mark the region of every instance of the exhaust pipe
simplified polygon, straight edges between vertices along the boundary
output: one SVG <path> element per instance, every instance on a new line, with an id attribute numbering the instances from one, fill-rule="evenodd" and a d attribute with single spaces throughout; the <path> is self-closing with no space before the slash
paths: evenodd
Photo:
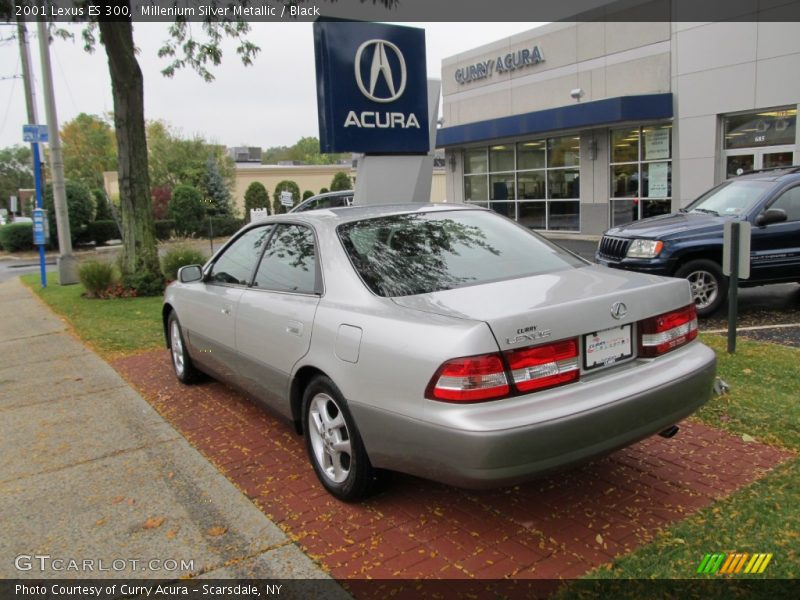
<path id="1" fill-rule="evenodd" d="M 668 439 L 673 437 L 679 432 L 679 426 L 674 425 L 660 432 L 658 435 L 664 438 Z"/>

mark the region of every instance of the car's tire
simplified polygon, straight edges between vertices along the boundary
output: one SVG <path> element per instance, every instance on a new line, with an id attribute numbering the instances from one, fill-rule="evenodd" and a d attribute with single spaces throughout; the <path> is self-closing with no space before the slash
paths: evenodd
<path id="1" fill-rule="evenodd" d="M 176 313 L 172 311 L 168 319 L 168 332 L 170 353 L 174 372 L 180 382 L 188 385 L 195 383 L 201 379 L 201 373 L 195 367 L 187 350 L 181 326 Z"/>
<path id="2" fill-rule="evenodd" d="M 346 502 L 355 502 L 368 496 L 374 489 L 375 471 L 371 465 L 356 425 L 339 389 L 328 377 L 321 375 L 314 378 L 305 389 L 303 396 L 302 414 L 306 448 L 312 465 L 320 482 L 335 497 Z"/>
<path id="3" fill-rule="evenodd" d="M 679 267 L 675 272 L 675 276 L 687 279 L 690 283 L 691 293 L 697 309 L 698 317 L 709 317 L 722 306 L 727 296 L 727 279 L 723 275 L 720 267 L 715 261 L 708 259 L 695 259 L 687 262 Z"/>

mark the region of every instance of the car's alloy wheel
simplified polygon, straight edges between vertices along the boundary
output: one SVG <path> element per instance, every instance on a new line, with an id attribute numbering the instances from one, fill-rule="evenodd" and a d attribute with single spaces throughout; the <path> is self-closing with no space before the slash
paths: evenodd
<path id="1" fill-rule="evenodd" d="M 354 421 L 340 392 L 330 379 L 324 376 L 320 376 L 311 381 L 303 395 L 303 426 L 309 458 L 320 481 L 331 494 L 344 501 L 356 501 L 368 495 L 371 490 L 375 474 L 365 450 Z"/>
<path id="2" fill-rule="evenodd" d="M 675 276 L 687 279 L 689 283 L 692 297 L 697 308 L 698 315 L 705 318 L 716 312 L 725 300 L 727 293 L 727 288 L 720 267 L 714 261 L 706 259 L 696 259 L 685 264 L 676 271 Z"/>
<path id="3" fill-rule="evenodd" d="M 172 312 L 169 317 L 168 322 L 169 341 L 171 357 L 174 370 L 177 377 L 182 383 L 188 384 L 196 382 L 200 378 L 200 373 L 195 367 L 186 349 L 181 327 L 175 312 Z"/>

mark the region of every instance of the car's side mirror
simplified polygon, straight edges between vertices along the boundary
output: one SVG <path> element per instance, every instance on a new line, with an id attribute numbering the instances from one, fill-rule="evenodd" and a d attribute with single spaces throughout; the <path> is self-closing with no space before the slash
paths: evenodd
<path id="1" fill-rule="evenodd" d="M 785 210 L 777 208 L 770 208 L 757 216 L 756 221 L 756 225 L 761 226 L 765 226 L 770 224 L 783 222 L 787 220 L 787 214 Z"/>
<path id="2" fill-rule="evenodd" d="M 182 283 L 189 283 L 202 280 L 203 276 L 202 267 L 199 265 L 188 265 L 180 268 L 178 271 L 178 280 Z"/>

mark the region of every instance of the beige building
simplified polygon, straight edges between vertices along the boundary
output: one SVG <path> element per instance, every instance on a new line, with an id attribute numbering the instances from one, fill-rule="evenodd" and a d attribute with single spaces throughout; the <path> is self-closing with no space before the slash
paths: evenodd
<path id="1" fill-rule="evenodd" d="M 447 198 L 487 206 L 535 229 L 598 234 L 610 226 L 679 209 L 714 185 L 741 171 L 800 163 L 800 139 L 796 125 L 800 83 L 800 22 L 781 22 L 780 14 L 765 10 L 753 15 L 753 22 L 680 23 L 606 22 L 552 23 L 443 60 L 442 68 L 444 122 L 436 144 L 446 149 Z"/>
<path id="2" fill-rule="evenodd" d="M 308 190 L 318 194 L 322 188 L 329 188 L 335 173 L 344 170 L 355 180 L 356 171 L 347 166 L 337 165 L 264 165 L 248 163 L 237 163 L 232 198 L 237 214 L 243 215 L 245 191 L 252 182 L 259 181 L 265 186 L 271 198 L 278 183 L 284 180 L 291 180 L 297 183 L 302 193 Z M 434 169 L 431 193 L 431 202 L 445 202 L 446 185 L 445 169 Z M 113 198 L 118 197 L 119 191 L 117 172 L 104 172 L 106 192 Z"/>

